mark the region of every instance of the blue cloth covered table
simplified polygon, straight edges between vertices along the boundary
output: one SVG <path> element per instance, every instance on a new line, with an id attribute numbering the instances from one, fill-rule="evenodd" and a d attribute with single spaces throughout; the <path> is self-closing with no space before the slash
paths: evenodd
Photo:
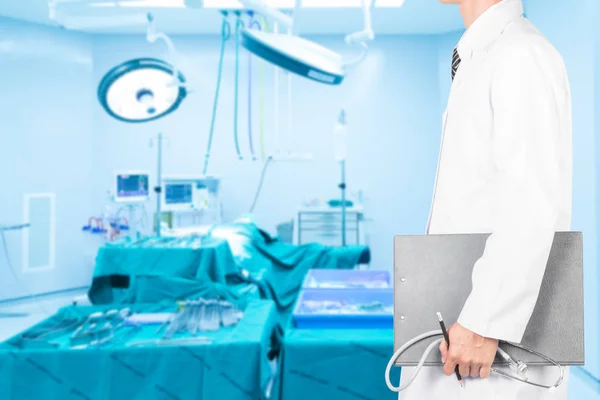
<path id="1" fill-rule="evenodd" d="M 281 400 L 339 400 L 343 399 L 370 400 L 396 400 L 399 394 L 389 391 L 384 380 L 384 374 L 387 363 L 393 352 L 393 330 L 314 330 L 289 328 L 285 335 L 283 343 L 282 365 L 279 379 L 281 380 Z M 396 386 L 399 382 L 400 369 L 394 368 L 390 377 Z"/>
<path id="2" fill-rule="evenodd" d="M 309 269 L 354 269 L 368 248 L 364 246 L 331 247 L 315 243 L 297 246 L 284 243 L 262 230 L 253 223 L 240 222 L 214 227 L 203 241 L 201 246 L 177 247 L 170 244 L 173 239 L 146 238 L 147 244 L 154 240 L 155 244 L 132 246 L 128 243 L 104 246 L 99 251 L 89 296 L 94 304 L 155 302 L 164 299 L 182 299 L 209 293 L 217 293 L 220 297 L 245 302 L 259 297 L 274 300 L 284 324 L 299 293 L 305 276 Z"/>
<path id="3" fill-rule="evenodd" d="M 102 347 L 79 350 L 69 350 L 67 334 L 53 339 L 60 346 L 56 348 L 29 345 L 21 348 L 23 343 L 18 335 L 0 345 L 0 398 L 10 400 L 68 400 L 72 399 L 95 400 L 210 400 L 261 399 L 272 377 L 271 365 L 267 355 L 272 347 L 271 343 L 277 316 L 272 301 L 257 300 L 249 304 L 242 319 L 237 326 L 200 334 L 214 339 L 212 344 L 171 347 L 146 346 L 142 347 L 125 347 L 125 342 L 156 338 L 156 326 L 146 327 L 127 336 L 117 336 L 114 341 Z M 55 324 L 65 318 L 84 317 L 95 311 L 109 309 L 105 307 L 69 307 L 61 309 L 56 315 L 32 328 L 28 332 L 33 332 Z M 163 305 L 134 305 L 135 310 L 158 311 Z"/>
<path id="4" fill-rule="evenodd" d="M 106 245 L 100 248 L 97 255 L 92 284 L 89 294 L 90 299 L 96 304 L 106 304 L 114 302 L 130 302 L 128 298 L 117 300 L 113 288 L 127 288 L 132 285 L 138 276 L 149 276 L 169 278 L 174 277 L 200 282 L 212 282 L 225 285 L 227 276 L 239 272 L 227 241 L 210 237 L 203 240 L 202 246 L 174 247 L 159 243 L 153 246 L 136 245 L 126 242 Z M 168 243 L 179 239 L 165 238 L 160 240 Z M 157 238 L 147 238 L 147 243 Z"/>

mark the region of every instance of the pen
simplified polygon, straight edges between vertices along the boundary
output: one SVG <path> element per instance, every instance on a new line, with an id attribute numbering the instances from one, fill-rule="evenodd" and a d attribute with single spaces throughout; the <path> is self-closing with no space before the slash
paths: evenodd
<path id="1" fill-rule="evenodd" d="M 438 321 L 439 321 L 441 329 L 443 333 L 448 348 L 448 350 L 450 345 L 449 336 L 444 323 L 442 316 L 440 312 L 437 312 Z M 459 372 L 459 367 L 457 364 L 455 367 L 455 373 L 461 387 L 463 387 L 463 380 L 461 375 Z"/>

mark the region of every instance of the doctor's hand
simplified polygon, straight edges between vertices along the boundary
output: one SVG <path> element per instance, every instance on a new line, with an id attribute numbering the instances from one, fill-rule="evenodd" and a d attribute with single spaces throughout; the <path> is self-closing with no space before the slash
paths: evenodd
<path id="1" fill-rule="evenodd" d="M 443 339 L 440 348 L 444 364 L 444 374 L 449 375 L 454 374 L 455 366 L 459 364 L 459 371 L 462 376 L 480 377 L 484 379 L 490 375 L 491 371 L 491 367 L 497 351 L 498 344 L 498 340 L 483 337 L 469 330 L 457 323 L 448 328 L 448 333 L 450 341 L 450 350 Z"/>

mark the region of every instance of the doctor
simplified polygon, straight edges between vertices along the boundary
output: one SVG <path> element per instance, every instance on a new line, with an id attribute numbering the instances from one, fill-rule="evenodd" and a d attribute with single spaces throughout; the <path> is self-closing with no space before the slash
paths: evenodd
<path id="1" fill-rule="evenodd" d="M 438 171 L 428 229 L 429 234 L 491 233 L 482 256 L 475 265 L 472 277 L 473 288 L 457 322 L 449 329 L 450 351 L 443 342 L 440 348 L 445 368 L 424 368 L 414 383 L 401 396 L 402 400 L 444 400 L 448 399 L 509 400 L 566 399 L 568 378 L 554 393 L 493 374 L 490 369 L 500 340 L 520 342 L 535 305 L 555 232 L 570 230 L 571 212 L 572 161 L 570 92 L 566 70 L 560 55 L 524 16 L 521 0 L 439 0 L 447 4 L 458 4 L 467 30 L 453 53 L 451 73 L 453 81 L 444 123 Z M 530 378 L 552 383 L 557 377 L 556 368 L 530 367 Z M 466 386 L 462 389 L 453 372 L 457 364 Z M 411 377 L 413 368 L 403 368 L 402 377 Z"/>

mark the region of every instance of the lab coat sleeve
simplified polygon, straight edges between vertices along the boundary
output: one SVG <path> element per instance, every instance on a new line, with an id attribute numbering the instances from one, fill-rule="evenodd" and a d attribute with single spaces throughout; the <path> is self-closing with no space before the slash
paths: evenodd
<path id="1" fill-rule="evenodd" d="M 521 341 L 537 300 L 560 214 L 563 208 L 561 190 L 559 162 L 560 149 L 559 140 L 564 133 L 559 117 L 562 105 L 557 101 L 555 77 L 544 75 L 544 69 L 532 51 L 524 47 L 512 50 L 497 67 L 492 80 L 490 101 L 493 113 L 491 150 L 495 168 L 495 177 L 487 189 L 492 203 L 492 231 L 482 256 L 475 264 L 472 276 L 473 287 L 457 322 L 481 336 L 514 342 Z"/>

